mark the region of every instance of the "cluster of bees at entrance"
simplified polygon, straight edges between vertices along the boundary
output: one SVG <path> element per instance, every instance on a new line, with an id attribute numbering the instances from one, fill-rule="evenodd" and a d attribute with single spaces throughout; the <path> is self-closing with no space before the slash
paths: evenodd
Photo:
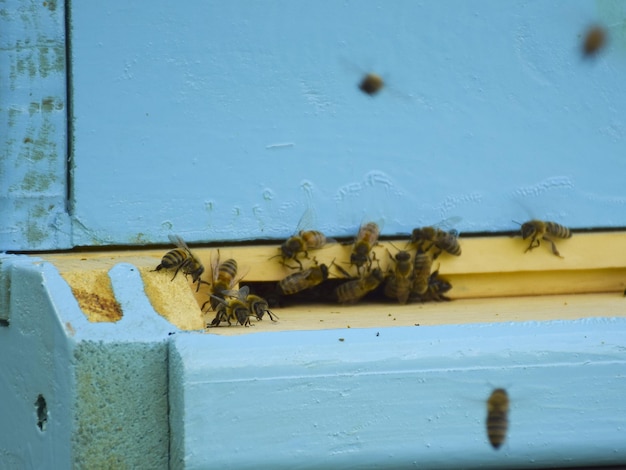
<path id="1" fill-rule="evenodd" d="M 347 304 L 356 303 L 373 291 L 381 292 L 389 301 L 401 303 L 451 300 L 445 295 L 453 286 L 439 274 L 438 258 L 443 253 L 459 257 L 462 252 L 457 230 L 446 230 L 437 225 L 414 228 L 405 247 L 399 248 L 390 243 L 396 252 L 392 254 L 387 248 L 382 256 L 388 256 L 391 262 L 385 272 L 380 266 L 380 252 L 379 247 L 380 225 L 373 221 L 362 223 L 351 245 L 349 259 L 341 260 L 334 259 L 329 265 L 318 262 L 312 254 L 335 241 L 316 230 L 299 230 L 280 245 L 274 258 L 291 272 L 277 282 L 273 289 L 262 296 L 252 292 L 248 285 L 235 289 L 245 275 L 240 273 L 236 259 L 220 260 L 219 249 L 211 261 L 211 283 L 201 278 L 206 269 L 180 236 L 170 235 L 170 239 L 177 247 L 164 255 L 154 271 L 174 271 L 173 280 L 180 271 L 196 285 L 196 293 L 202 284 L 208 285 L 208 297 L 202 306 L 203 313 L 214 312 L 215 316 L 206 327 L 216 327 L 222 324 L 250 326 L 252 318 L 260 322 L 266 314 L 273 322 L 278 318 L 269 308 L 281 303 L 275 299 L 284 299 L 308 291 L 318 291 L 331 278 L 335 281 L 331 289 L 322 290 L 322 299 Z M 571 230 L 557 223 L 548 221 L 533 220 L 520 224 L 522 238 L 530 241 L 526 252 L 539 246 L 542 240 L 550 244 L 553 255 L 561 256 L 553 239 L 571 237 Z"/>

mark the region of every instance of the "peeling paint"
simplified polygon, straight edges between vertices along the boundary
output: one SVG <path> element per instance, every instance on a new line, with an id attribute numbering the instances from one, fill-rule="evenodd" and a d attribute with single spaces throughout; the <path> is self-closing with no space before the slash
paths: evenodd
<path id="1" fill-rule="evenodd" d="M 52 173 L 42 173 L 34 171 L 28 171 L 22 181 L 21 189 L 26 191 L 33 192 L 42 192 L 47 190 L 52 184 L 56 182 L 56 176 Z"/>

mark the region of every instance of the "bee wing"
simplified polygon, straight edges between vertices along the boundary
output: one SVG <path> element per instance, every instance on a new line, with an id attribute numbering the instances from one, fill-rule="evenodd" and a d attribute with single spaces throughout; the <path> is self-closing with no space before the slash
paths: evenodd
<path id="1" fill-rule="evenodd" d="M 313 229 L 315 227 L 317 218 L 315 211 L 310 205 L 305 211 L 301 217 L 297 225 L 295 232 L 296 234 L 302 231 L 309 230 Z"/>
<path id="2" fill-rule="evenodd" d="M 178 235 L 169 234 L 168 237 L 170 241 L 178 247 L 184 249 L 190 252 L 189 248 L 184 240 Z"/>
<path id="3" fill-rule="evenodd" d="M 217 249 L 215 255 L 211 254 L 211 278 L 214 284 L 217 280 L 219 263 L 220 261 L 220 256 L 219 249 Z"/>
<path id="4" fill-rule="evenodd" d="M 458 230 L 454 229 L 454 226 L 459 224 L 462 220 L 462 217 L 458 216 L 454 216 L 445 219 L 432 226 L 446 231 L 447 231 L 457 237 L 459 234 Z"/>
<path id="5" fill-rule="evenodd" d="M 222 292 L 222 294 L 230 297 L 234 297 L 239 299 L 240 300 L 244 300 L 248 297 L 249 293 L 249 286 L 244 286 L 239 289 L 226 290 Z"/>

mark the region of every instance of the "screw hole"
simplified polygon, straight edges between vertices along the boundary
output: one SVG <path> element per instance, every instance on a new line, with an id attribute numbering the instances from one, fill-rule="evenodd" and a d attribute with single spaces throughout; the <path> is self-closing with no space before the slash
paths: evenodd
<path id="1" fill-rule="evenodd" d="M 8 327 L 9 325 L 9 320 L 7 319 L 0 319 L 0 327 Z"/>
<path id="2" fill-rule="evenodd" d="M 37 425 L 40 430 L 44 432 L 47 423 L 48 417 L 48 412 L 45 398 L 40 394 L 39 394 L 35 403 L 37 418 Z"/>

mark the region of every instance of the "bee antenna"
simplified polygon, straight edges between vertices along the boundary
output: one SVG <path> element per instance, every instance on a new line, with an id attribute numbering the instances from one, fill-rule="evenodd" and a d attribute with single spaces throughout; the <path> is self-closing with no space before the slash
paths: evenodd
<path id="1" fill-rule="evenodd" d="M 521 226 L 524 224 L 518 222 L 514 220 L 511 221 Z"/>

